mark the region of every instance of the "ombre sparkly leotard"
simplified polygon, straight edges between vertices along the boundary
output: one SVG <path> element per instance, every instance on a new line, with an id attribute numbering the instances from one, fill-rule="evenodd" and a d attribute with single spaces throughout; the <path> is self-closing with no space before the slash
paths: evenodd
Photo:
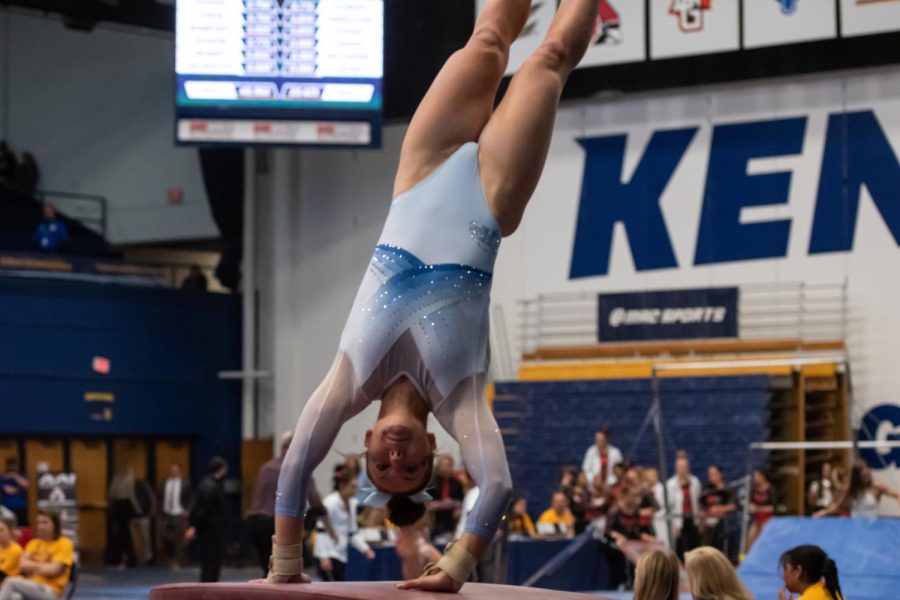
<path id="1" fill-rule="evenodd" d="M 512 484 L 499 430 L 483 396 L 488 360 L 489 306 L 492 271 L 501 238 L 500 228 L 486 203 L 478 169 L 478 145 L 464 144 L 427 178 L 392 202 L 389 215 L 360 287 L 341 338 L 339 355 L 324 382 L 305 406 L 281 471 L 276 514 L 295 517 L 302 513 L 308 477 L 324 458 L 342 424 L 380 396 L 398 378 L 406 376 L 416 387 L 443 427 L 459 442 L 463 460 L 481 490 L 478 502 L 467 518 L 466 530 L 491 538 L 505 510 Z"/>

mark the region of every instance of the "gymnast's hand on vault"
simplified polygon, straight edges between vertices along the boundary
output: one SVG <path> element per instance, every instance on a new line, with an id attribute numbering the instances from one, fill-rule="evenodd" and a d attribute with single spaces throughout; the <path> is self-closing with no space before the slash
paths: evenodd
<path id="1" fill-rule="evenodd" d="M 422 576 L 418 578 L 398 583 L 396 586 L 399 589 L 419 589 L 427 591 L 453 593 L 458 592 L 462 585 L 457 583 L 444 572 L 440 572 L 433 575 Z"/>

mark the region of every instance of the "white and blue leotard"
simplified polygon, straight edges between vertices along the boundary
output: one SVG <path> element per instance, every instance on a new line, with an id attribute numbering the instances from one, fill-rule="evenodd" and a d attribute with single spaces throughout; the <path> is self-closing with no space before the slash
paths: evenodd
<path id="1" fill-rule="evenodd" d="M 441 424 L 460 444 L 463 459 L 480 491 L 478 502 L 467 518 L 466 530 L 491 538 L 504 514 L 512 487 L 501 436 L 483 395 L 488 359 L 489 309 L 492 272 L 501 237 L 500 227 L 486 203 L 478 169 L 478 145 L 464 144 L 420 184 L 394 199 L 383 230 L 356 297 L 340 341 L 340 351 L 329 374 L 305 406 L 281 472 L 275 514 L 295 517 L 302 514 L 307 482 L 314 468 L 324 459 L 341 425 L 380 396 L 395 381 L 405 375 L 417 388 Z"/>

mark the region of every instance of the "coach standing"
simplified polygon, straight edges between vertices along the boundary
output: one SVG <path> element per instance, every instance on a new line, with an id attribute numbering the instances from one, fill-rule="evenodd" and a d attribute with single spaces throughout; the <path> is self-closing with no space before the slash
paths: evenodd
<path id="1" fill-rule="evenodd" d="M 227 524 L 224 487 L 223 482 L 228 470 L 228 465 L 225 459 L 217 456 L 210 461 L 209 474 L 198 486 L 194 505 L 190 514 L 190 527 L 186 533 L 186 540 L 196 540 L 201 560 L 200 582 L 215 582 L 219 580 L 225 545 L 225 529 Z"/>

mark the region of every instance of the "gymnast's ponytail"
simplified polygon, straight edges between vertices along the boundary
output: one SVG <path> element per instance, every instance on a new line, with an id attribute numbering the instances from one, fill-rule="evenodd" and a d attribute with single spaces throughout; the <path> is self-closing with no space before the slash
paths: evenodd
<path id="1" fill-rule="evenodd" d="M 802 568 L 802 581 L 810 585 L 815 584 L 824 579 L 825 586 L 833 600 L 843 600 L 842 592 L 839 581 L 838 572 L 836 564 L 820 547 L 812 545 L 802 545 L 789 550 L 782 555 L 779 561 L 782 567 L 789 565 Z"/>
<path id="2" fill-rule="evenodd" d="M 409 496 L 394 495 L 390 500 L 386 506 L 387 510 L 387 517 L 392 523 L 398 527 L 404 527 L 416 524 L 426 514 L 426 505 L 413 502 Z"/>

